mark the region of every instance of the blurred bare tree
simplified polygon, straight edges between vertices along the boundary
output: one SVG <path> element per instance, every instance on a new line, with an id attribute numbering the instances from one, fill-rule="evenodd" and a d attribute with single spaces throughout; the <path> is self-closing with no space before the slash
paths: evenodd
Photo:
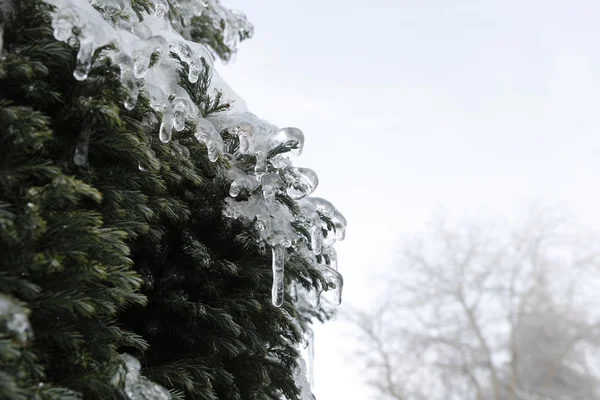
<path id="1" fill-rule="evenodd" d="M 502 229 L 472 224 L 450 224 L 446 218 L 437 218 L 430 231 L 410 241 L 402 251 L 399 263 L 388 279 L 389 288 L 375 310 L 352 312 L 350 316 L 360 339 L 358 358 L 364 361 L 365 373 L 380 399 L 417 400 L 600 400 L 600 243 L 566 218 L 549 218 L 546 213 L 532 212 L 528 221 L 516 228 Z"/>

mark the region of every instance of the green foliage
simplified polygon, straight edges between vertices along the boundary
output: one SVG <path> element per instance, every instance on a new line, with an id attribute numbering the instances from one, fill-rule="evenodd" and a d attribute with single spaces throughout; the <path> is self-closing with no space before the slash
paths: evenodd
<path id="1" fill-rule="evenodd" d="M 116 171 L 97 171 L 103 179 L 93 179 L 96 170 L 77 172 L 72 162 L 73 149 L 84 126 L 91 130 L 94 140 L 109 131 L 112 138 L 103 137 L 102 142 L 124 149 L 144 132 L 135 120 L 120 117 L 118 102 L 119 85 L 114 70 L 81 85 L 72 78 L 73 50 L 55 41 L 50 34 L 47 5 L 38 1 L 18 1 L 5 27 L 5 49 L 0 64 L 0 246 L 0 291 L 24 302 L 29 310 L 34 337 L 24 343 L 18 343 L 4 335 L 0 358 L 3 374 L 0 380 L 0 398 L 30 398 L 55 399 L 78 398 L 77 392 L 93 398 L 110 398 L 114 391 L 109 383 L 118 349 L 126 345 L 141 349 L 147 346 L 142 338 L 117 326 L 114 319 L 126 306 L 145 304 L 145 298 L 137 291 L 142 281 L 132 269 L 130 250 L 126 242 L 131 233 L 149 230 L 148 226 L 126 225 L 125 229 L 115 223 L 114 211 L 119 209 L 119 203 L 106 197 L 110 191 L 101 192 L 92 182 L 123 187 L 124 181 L 105 177 L 118 174 L 119 163 L 115 161 Z M 133 222 L 143 223 L 142 210 L 128 208 L 127 213 Z M 131 156 L 124 150 L 123 158 Z"/>
<path id="2" fill-rule="evenodd" d="M 222 209 L 230 185 L 218 172 L 229 165 L 225 158 L 210 163 L 205 145 L 194 139 L 195 126 L 189 124 L 168 145 L 158 139 L 158 118 L 144 93 L 133 111 L 126 111 L 122 105 L 126 94 L 120 83 L 118 67 L 102 56 L 107 48 L 96 51 L 94 67 L 85 81 L 76 81 L 72 75 L 76 50 L 52 39 L 48 6 L 40 0 L 15 1 L 14 13 L 3 18 L 5 47 L 0 60 L 0 263 L 0 292 L 12 297 L 28 310 L 34 337 L 20 343 L 6 328 L 0 331 L 0 399 L 76 399 L 103 399 L 120 398 L 110 380 L 119 367 L 118 354 L 126 351 L 141 360 L 143 375 L 173 391 L 176 398 L 199 399 L 260 399 L 299 398 L 293 375 L 301 333 L 295 319 L 304 327 L 312 318 L 327 319 L 329 314 L 321 309 L 299 312 L 288 297 L 282 309 L 271 306 L 271 256 L 257 244 L 255 228 L 223 218 Z M 183 65 L 181 84 L 205 116 L 230 108 L 221 94 L 209 94 L 210 72 L 207 64 L 197 83 L 188 83 Z M 286 279 L 298 279 L 303 286 L 324 285 L 322 276 L 299 255 L 291 255 L 286 266 Z M 222 42 L 222 34 L 212 29 L 196 40 Z M 89 148 L 83 167 L 74 164 L 75 149 Z M 149 9 L 150 3 L 145 0 L 132 1 L 136 13 Z M 296 202 L 282 195 L 278 200 L 296 212 Z M 212 44 L 225 56 L 229 50 Z"/>

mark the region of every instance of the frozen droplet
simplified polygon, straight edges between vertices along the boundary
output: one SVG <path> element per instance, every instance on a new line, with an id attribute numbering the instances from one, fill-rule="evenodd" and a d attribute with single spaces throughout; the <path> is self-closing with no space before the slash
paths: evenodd
<path id="1" fill-rule="evenodd" d="M 284 174 L 283 174 L 285 182 L 289 185 L 286 190 L 287 194 L 292 198 L 297 200 L 307 196 L 315 191 L 319 183 L 317 174 L 313 170 L 306 168 L 296 168 L 293 167 L 285 169 Z"/>
<path id="2" fill-rule="evenodd" d="M 283 246 L 272 246 L 272 271 L 273 275 L 272 290 L 272 304 L 277 307 L 279 307 L 283 304 L 285 288 L 284 281 L 285 253 L 287 252 Z"/>
<path id="3" fill-rule="evenodd" d="M 241 187 L 240 186 L 237 182 L 235 182 L 235 181 L 231 183 L 230 190 L 229 192 L 231 197 L 236 197 L 239 195 Z"/>
<path id="4" fill-rule="evenodd" d="M 345 217 L 337 210 L 336 209 L 333 217 L 332 220 L 333 224 L 334 223 L 337 240 L 343 241 L 345 238 L 347 222 Z"/>
<path id="5" fill-rule="evenodd" d="M 310 301 L 313 308 L 319 307 L 320 303 L 320 298 L 322 291 L 320 283 L 319 284 L 318 282 L 316 287 L 312 287 L 309 293 Z"/>
<path id="6" fill-rule="evenodd" d="M 174 115 L 174 128 L 178 131 L 182 131 L 185 127 L 185 115 L 184 110 L 175 110 Z"/>
<path id="7" fill-rule="evenodd" d="M 309 200 L 314 206 L 317 212 L 330 219 L 334 217 L 336 210 L 332 203 L 324 199 L 317 197 L 311 197 Z"/>
<path id="8" fill-rule="evenodd" d="M 133 98 L 135 97 L 128 96 L 124 102 L 124 107 L 128 110 L 130 111 L 134 109 L 137 103 L 137 97 Z"/>
<path id="9" fill-rule="evenodd" d="M 76 66 L 73 75 L 77 80 L 82 81 L 87 79 L 91 67 L 93 54 L 95 50 L 94 43 L 90 40 L 81 39 L 79 45 L 79 49 L 76 60 Z"/>
<path id="10" fill-rule="evenodd" d="M 287 147 L 291 148 L 290 153 L 297 155 L 301 155 L 303 150 L 304 142 L 304 135 L 302 131 L 297 128 L 290 127 L 280 129 L 273 134 L 272 138 L 272 142 L 271 146 L 274 147 L 279 145 L 283 145 Z"/>
<path id="11" fill-rule="evenodd" d="M 142 162 L 138 162 L 138 169 L 143 172 L 147 171 L 147 168 L 143 167 L 144 166 L 140 163 Z"/>
<path id="12" fill-rule="evenodd" d="M 173 120 L 171 113 L 164 113 L 162 121 L 159 130 L 159 139 L 164 143 L 168 143 L 171 139 L 172 136 Z"/>
<path id="13" fill-rule="evenodd" d="M 139 89 L 135 80 L 134 73 L 134 69 L 133 62 L 132 58 L 122 53 L 116 60 L 118 62 L 120 69 L 120 77 L 121 83 L 127 92 L 127 97 L 124 102 L 125 109 L 132 110 L 134 109 L 139 95 Z"/>
<path id="14" fill-rule="evenodd" d="M 211 162 L 215 162 L 218 158 L 219 155 L 223 154 L 223 141 L 220 135 L 210 121 L 202 118 L 197 120 L 197 129 L 195 135 L 198 141 L 205 143 L 206 147 L 207 147 L 208 157 Z"/>
<path id="15" fill-rule="evenodd" d="M 332 268 L 325 266 L 321 266 L 320 270 L 328 285 L 327 290 L 333 290 L 333 301 L 335 305 L 340 305 L 343 287 L 343 278 L 341 274 Z"/>
<path id="16" fill-rule="evenodd" d="M 200 73 L 202 72 L 202 65 L 200 64 L 190 64 L 188 72 L 188 79 L 191 83 L 195 83 L 198 81 Z"/>
<path id="17" fill-rule="evenodd" d="M 86 127 L 83 130 L 80 135 L 76 146 L 75 153 L 73 160 L 76 165 L 82 167 L 87 164 L 89 148 L 90 129 Z"/>
<path id="18" fill-rule="evenodd" d="M 322 223 L 323 229 L 322 231 L 323 235 L 323 242 L 324 246 L 330 246 L 334 245 L 337 239 L 335 228 L 328 229 L 329 227 L 326 223 Z"/>

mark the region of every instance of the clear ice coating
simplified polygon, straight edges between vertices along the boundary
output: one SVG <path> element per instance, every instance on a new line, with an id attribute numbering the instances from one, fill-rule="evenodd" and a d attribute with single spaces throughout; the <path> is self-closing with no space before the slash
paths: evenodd
<path id="1" fill-rule="evenodd" d="M 224 112 L 208 118 L 214 127 L 221 132 L 225 131 L 237 138 L 237 146 L 227 142 L 224 147 L 232 151 L 228 156 L 234 166 L 225 174 L 231 181 L 230 198 L 226 200 L 225 215 L 231 218 L 239 218 L 256 226 L 261 241 L 272 247 L 273 261 L 281 262 L 276 257 L 281 249 L 291 247 L 309 261 L 321 272 L 327 283 L 326 288 L 316 287 L 312 292 L 312 304 L 317 308 L 322 290 L 332 290 L 335 304 L 340 304 L 343 280 L 337 269 L 337 257 L 332 246 L 345 236 L 346 219 L 328 200 L 310 196 L 318 185 L 318 175 L 310 169 L 294 167 L 290 160 L 281 154 L 295 150 L 300 152 L 304 145 L 304 135 L 300 130 L 293 128 L 280 129 L 248 112 Z M 279 195 L 287 195 L 299 207 L 299 213 L 294 213 L 279 200 Z M 282 296 L 273 295 L 273 304 L 279 306 Z M 280 276 L 273 274 L 274 288 L 280 284 Z M 254 165 L 248 165 L 248 156 L 254 156 Z"/>
<path id="2" fill-rule="evenodd" d="M 135 109 L 140 91 L 147 92 L 151 106 L 161 117 L 158 135 L 162 142 L 172 142 L 173 149 L 183 157 L 189 157 L 189 151 L 171 138 L 189 124 L 196 127 L 195 138 L 206 146 L 209 161 L 214 162 L 223 157 L 231 163 L 220 172 L 230 181 L 229 196 L 225 201 L 224 215 L 253 225 L 258 231 L 258 245 L 263 248 L 270 247 L 272 255 L 272 303 L 277 307 L 283 305 L 285 289 L 285 262 L 287 253 L 300 255 L 322 274 L 326 283 L 324 289 L 318 281 L 309 293 L 293 282 L 289 289 L 291 298 L 299 304 L 311 302 L 314 307 L 319 307 L 322 290 L 333 290 L 334 303 L 340 304 L 343 280 L 337 269 L 337 257 L 333 245 L 345 237 L 346 219 L 332 204 L 323 199 L 311 197 L 319 183 L 317 174 L 309 168 L 295 167 L 285 153 L 301 155 L 304 148 L 304 134 L 300 129 L 292 127 L 279 128 L 249 112 L 245 103 L 221 77 L 213 67 L 216 51 L 200 43 L 193 43 L 191 22 L 194 17 L 203 15 L 222 33 L 225 45 L 231 50 L 230 54 L 220 54 L 228 60 L 241 40 L 253 35 L 253 28 L 244 15 L 221 6 L 219 0 L 152 0 L 150 13 L 135 13 L 129 0 L 76 0 L 46 0 L 57 7 L 52 23 L 55 38 L 77 48 L 76 66 L 73 75 L 77 80 L 85 80 L 93 70 L 93 54 L 101 45 L 114 44 L 115 50 L 105 50 L 102 54 L 120 67 L 120 80 L 127 93 L 123 106 L 129 110 Z M 205 64 L 209 67 L 212 76 L 209 92 L 219 92 L 231 105 L 229 110 L 204 117 L 185 90 L 179 84 L 179 64 L 170 54 L 175 53 L 188 68 L 188 81 L 197 82 Z M 171 399 L 167 390 L 139 375 L 140 364 L 134 357 L 123 355 L 126 368 L 116 379 L 124 379 L 124 388 L 129 399 Z M 313 355 L 313 331 L 307 329 L 308 366 L 299 365 L 299 378 L 308 373 L 308 382 L 312 385 Z M 79 139 L 74 158 L 76 165 L 86 165 L 90 132 L 84 132 Z M 161 162 L 153 155 L 147 165 L 139 165 L 140 171 L 158 170 Z M 302 400 L 313 399 L 309 385 L 302 386 Z M 17 314 L 24 316 L 24 320 L 17 318 L 11 327 L 26 321 L 26 314 Z M 170 10 L 179 16 L 172 21 L 168 18 Z M 0 314 L 3 309 L 4 299 L 0 297 Z"/>
<path id="3" fill-rule="evenodd" d="M 141 366 L 139 361 L 134 357 L 128 354 L 121 354 L 120 358 L 124 365 L 116 374 L 113 378 L 113 385 L 123 388 L 128 399 L 133 400 L 171 400 L 171 395 L 168 390 L 161 386 L 152 382 L 146 378 L 140 375 Z"/>
<path id="4" fill-rule="evenodd" d="M 128 94 L 124 102 L 125 108 L 129 110 L 135 108 L 140 91 L 145 90 L 150 95 L 152 107 L 163 115 L 159 130 L 159 139 L 165 143 L 171 140 L 174 128 L 178 132 L 184 128 L 186 119 L 202 119 L 197 108 L 183 88 L 178 85 L 177 62 L 168 55 L 171 50 L 188 66 L 188 80 L 196 82 L 205 65 L 212 67 L 214 51 L 202 44 L 191 41 L 189 24 L 194 16 L 207 15 L 217 30 L 223 30 L 226 44 L 233 53 L 241 39 L 252 35 L 253 29 L 243 14 L 224 8 L 218 0 L 208 1 L 192 0 L 170 3 L 166 0 L 152 0 L 153 10 L 150 14 L 134 12 L 129 0 L 92 0 L 90 4 L 85 0 L 46 0 L 57 7 L 52 23 L 55 38 L 76 47 L 78 51 L 73 76 L 79 81 L 87 79 L 92 67 L 94 53 L 99 47 L 111 44 L 115 45 L 115 50 L 104 50 L 103 54 L 119 66 L 121 82 Z M 227 98 L 236 101 L 235 110 L 245 112 L 245 104 L 213 70 L 211 89 L 222 91 Z M 222 153 L 220 139 L 210 133 L 202 135 L 212 162 Z M 168 20 L 169 4 L 173 5 L 180 16 L 173 24 Z"/>

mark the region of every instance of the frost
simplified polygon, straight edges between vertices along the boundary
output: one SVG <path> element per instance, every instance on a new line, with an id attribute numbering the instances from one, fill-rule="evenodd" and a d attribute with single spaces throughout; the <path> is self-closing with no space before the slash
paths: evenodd
<path id="1" fill-rule="evenodd" d="M 335 304 L 340 302 L 343 280 L 337 269 L 337 260 L 332 245 L 345 238 L 346 220 L 332 204 L 321 198 L 311 197 L 319 185 L 318 174 L 307 168 L 294 166 L 286 154 L 302 155 L 306 135 L 296 127 L 279 128 L 249 112 L 245 103 L 220 76 L 213 67 L 215 50 L 202 43 L 192 42 L 194 17 L 201 17 L 223 35 L 224 44 L 233 53 L 241 39 L 252 36 L 253 28 L 242 14 L 223 7 L 218 0 L 182 0 L 175 2 L 152 0 L 150 12 L 135 13 L 129 0 L 46 0 L 57 7 L 52 22 L 55 38 L 77 48 L 76 64 L 73 74 L 76 79 L 85 81 L 92 70 L 96 50 L 108 44 L 100 56 L 110 58 L 120 69 L 120 80 L 127 94 L 123 106 L 130 110 L 136 107 L 140 92 L 147 92 L 151 108 L 161 115 L 158 136 L 162 142 L 173 142 L 172 149 L 187 159 L 190 151 L 172 139 L 188 125 L 195 126 L 195 138 L 206 146 L 209 160 L 214 163 L 222 156 L 230 167 L 221 169 L 220 173 L 231 182 L 224 210 L 225 215 L 254 225 L 258 232 L 258 245 L 263 248 L 270 246 L 273 258 L 273 283 L 272 304 L 282 306 L 285 290 L 284 274 L 286 254 L 300 254 L 322 274 L 327 284 L 323 289 L 317 282 L 312 294 L 313 304 L 319 305 L 322 290 L 332 290 Z M 171 51 L 187 66 L 187 79 L 194 84 L 206 67 L 211 71 L 210 91 L 218 92 L 232 105 L 229 110 L 204 117 L 187 92 L 179 84 L 181 66 L 178 60 L 170 56 Z M 75 150 L 74 161 L 77 166 L 86 166 L 89 149 L 89 131 L 85 130 L 81 134 Z M 149 165 L 138 164 L 140 171 L 160 169 L 160 164 L 149 149 Z"/>
<path id="2" fill-rule="evenodd" d="M 124 364 L 115 375 L 113 378 L 113 383 L 115 386 L 122 387 L 128 399 L 133 400 L 171 400 L 171 396 L 168 390 L 161 386 L 152 382 L 146 378 L 140 375 L 141 366 L 139 361 L 131 355 L 123 354 L 120 357 Z"/>
<path id="3" fill-rule="evenodd" d="M 10 297 L 4 294 L 0 293 L 0 320 L 9 334 L 13 335 L 21 343 L 26 343 L 32 336 L 32 330 L 28 318 L 29 311 L 17 303 Z"/>

